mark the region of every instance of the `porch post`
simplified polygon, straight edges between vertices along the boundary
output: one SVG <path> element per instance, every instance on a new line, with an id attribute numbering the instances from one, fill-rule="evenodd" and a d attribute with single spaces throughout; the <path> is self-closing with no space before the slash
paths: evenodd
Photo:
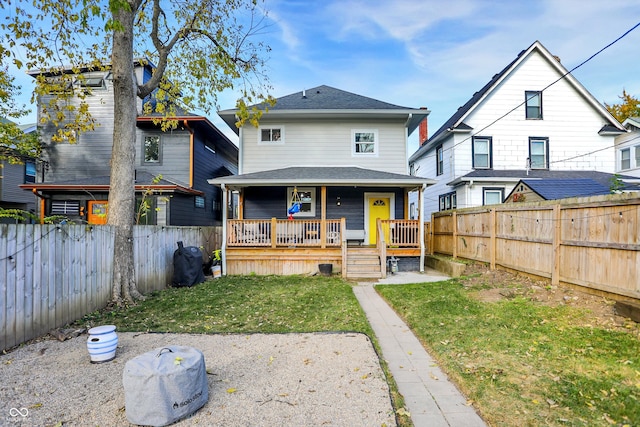
<path id="1" fill-rule="evenodd" d="M 419 213 L 419 230 L 420 252 L 420 272 L 423 273 L 424 271 L 425 252 L 424 241 L 424 192 L 426 188 L 426 184 L 423 184 L 421 189 L 418 193 L 419 201 L 418 205 Z"/>
<path id="2" fill-rule="evenodd" d="M 327 234 L 326 225 L 326 210 L 327 202 L 326 198 L 327 190 L 326 186 L 321 186 L 321 215 L 320 234 L 319 236 L 321 240 L 321 248 L 325 248 L 327 239 L 326 234 Z"/>
<path id="3" fill-rule="evenodd" d="M 222 239 L 221 246 L 222 252 L 221 256 L 222 268 L 222 274 L 226 276 L 227 274 L 226 249 L 227 249 L 226 242 L 227 244 L 227 230 L 228 208 L 228 191 L 225 186 L 225 184 L 221 184 L 222 196 Z"/>

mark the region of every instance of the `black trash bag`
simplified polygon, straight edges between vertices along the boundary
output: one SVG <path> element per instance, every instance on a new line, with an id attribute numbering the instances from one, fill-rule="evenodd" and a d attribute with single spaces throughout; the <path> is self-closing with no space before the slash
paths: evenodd
<path id="1" fill-rule="evenodd" d="M 177 287 L 189 287 L 205 281 L 202 267 L 203 263 L 202 253 L 198 247 L 184 247 L 182 241 L 177 242 L 178 248 L 174 253 L 173 258 L 174 268 L 174 272 L 172 280 L 172 286 Z"/>

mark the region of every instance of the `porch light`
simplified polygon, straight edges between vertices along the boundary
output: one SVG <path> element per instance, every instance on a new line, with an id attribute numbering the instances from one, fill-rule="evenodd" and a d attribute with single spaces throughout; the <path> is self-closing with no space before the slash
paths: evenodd
<path id="1" fill-rule="evenodd" d="M 338 196 L 336 199 L 336 204 L 337 206 L 341 206 L 341 198 Z"/>

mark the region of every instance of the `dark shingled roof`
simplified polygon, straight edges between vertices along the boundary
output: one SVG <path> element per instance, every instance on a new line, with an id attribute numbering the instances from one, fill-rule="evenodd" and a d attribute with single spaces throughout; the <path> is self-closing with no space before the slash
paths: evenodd
<path id="1" fill-rule="evenodd" d="M 402 186 L 419 186 L 423 184 L 433 184 L 434 180 L 407 175 L 379 171 L 357 167 L 287 167 L 289 168 L 278 169 L 211 179 L 207 181 L 213 185 L 255 186 L 294 185 L 332 185 L 336 186 L 347 185 Z"/>
<path id="2" fill-rule="evenodd" d="M 572 179 L 553 178 L 549 179 L 542 179 L 538 180 L 532 179 L 527 179 L 519 181 L 525 184 L 539 195 L 546 200 L 553 200 L 574 197 L 582 197 L 609 194 L 611 193 L 610 185 L 605 185 L 592 179 Z"/>
<path id="3" fill-rule="evenodd" d="M 376 109 L 411 109 L 408 107 L 404 107 L 388 103 L 331 87 L 325 85 L 321 85 L 310 89 L 298 92 L 278 98 L 275 106 L 269 108 L 269 110 L 300 110 L 311 109 L 315 110 L 332 109 L 330 110 L 339 109 L 365 110 Z"/>

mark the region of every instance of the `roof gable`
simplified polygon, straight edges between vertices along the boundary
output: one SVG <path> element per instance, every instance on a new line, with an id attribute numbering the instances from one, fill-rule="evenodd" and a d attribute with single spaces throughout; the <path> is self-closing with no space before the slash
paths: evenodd
<path id="1" fill-rule="evenodd" d="M 308 118 L 312 114 L 317 114 L 326 117 L 347 117 L 347 115 L 362 117 L 400 117 L 406 120 L 406 125 L 410 133 L 414 131 L 422 120 L 431 112 L 425 108 L 415 108 L 400 106 L 324 85 L 304 90 L 278 98 L 274 106 L 270 106 L 264 103 L 248 106 L 249 109 L 255 108 L 267 111 L 268 116 L 264 117 L 303 115 Z M 236 133 L 240 132 L 235 125 L 237 109 L 220 110 L 218 114 Z"/>
<path id="2" fill-rule="evenodd" d="M 564 78 L 593 108 L 599 112 L 606 122 L 601 132 L 619 133 L 625 131 L 622 126 L 573 76 L 540 42 L 536 41 L 525 50 L 521 51 L 516 58 L 498 73 L 493 76 L 490 81 L 477 92 L 446 121 L 429 139 L 426 143 L 422 146 L 409 158 L 410 162 L 416 160 L 429 151 L 450 133 L 449 132 L 464 126 L 468 127 L 463 121 L 472 112 L 479 107 L 482 103 L 504 80 L 509 78 L 511 74 L 515 72 L 518 66 L 533 55 L 541 55 L 557 71 L 558 79 L 548 84 L 547 88 Z"/>

